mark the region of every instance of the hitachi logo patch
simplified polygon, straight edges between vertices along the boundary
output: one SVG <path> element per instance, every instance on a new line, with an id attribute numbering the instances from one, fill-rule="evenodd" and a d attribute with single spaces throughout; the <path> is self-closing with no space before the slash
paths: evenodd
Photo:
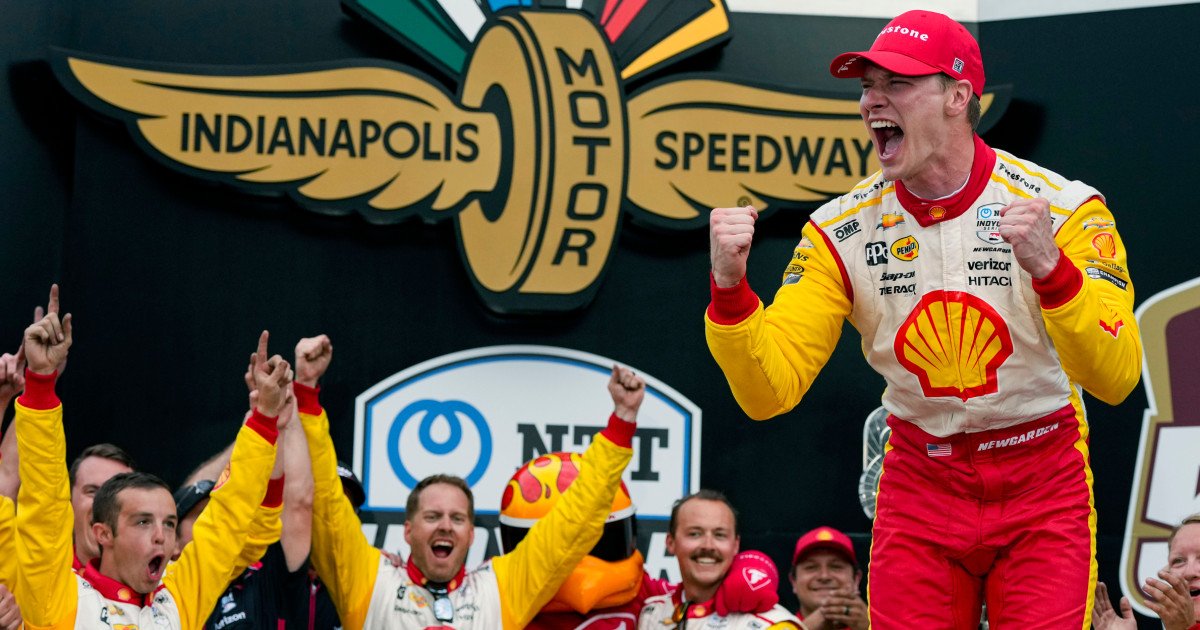
<path id="1" fill-rule="evenodd" d="M 986 443 L 981 443 L 977 450 L 984 451 L 996 448 L 1003 448 L 1024 443 L 1040 437 L 1059 428 L 1059 422 L 1054 424 L 1001 440 L 993 440 Z"/>

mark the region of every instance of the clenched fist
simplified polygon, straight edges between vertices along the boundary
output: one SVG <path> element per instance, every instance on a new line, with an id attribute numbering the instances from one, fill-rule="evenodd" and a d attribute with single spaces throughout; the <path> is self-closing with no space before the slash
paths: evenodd
<path id="1" fill-rule="evenodd" d="M 754 234 L 754 226 L 759 214 L 751 205 L 737 208 L 716 208 L 710 212 L 710 254 L 713 277 L 718 287 L 727 288 L 734 286 L 746 275 L 747 262 Z"/>
<path id="2" fill-rule="evenodd" d="M 1000 210 L 999 232 L 1004 241 L 1012 245 L 1014 255 L 1019 265 L 1035 279 L 1042 279 L 1049 275 L 1058 264 L 1060 253 L 1054 241 L 1053 228 L 1050 216 L 1049 203 L 1046 199 L 1035 198 L 1018 200 Z"/>

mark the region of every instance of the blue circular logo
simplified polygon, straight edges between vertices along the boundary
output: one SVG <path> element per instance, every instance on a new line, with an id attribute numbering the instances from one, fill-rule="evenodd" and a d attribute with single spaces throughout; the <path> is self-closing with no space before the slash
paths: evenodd
<path id="1" fill-rule="evenodd" d="M 419 480 L 405 467 L 400 451 L 400 434 L 409 421 L 419 416 L 418 436 L 422 449 L 433 455 L 446 455 L 452 453 L 461 444 L 463 432 L 462 416 L 468 419 L 474 426 L 480 437 L 480 451 L 478 459 L 471 470 L 464 478 L 468 485 L 472 486 L 482 478 L 490 461 L 492 446 L 491 435 L 483 415 L 474 407 L 462 401 L 439 401 L 425 399 L 412 402 L 397 414 L 388 432 L 388 454 L 389 462 L 396 476 L 410 489 L 416 486 Z M 435 424 L 443 421 L 449 433 L 440 441 L 433 435 Z"/>
<path id="2" fill-rule="evenodd" d="M 994 213 L 994 209 L 990 206 L 983 206 L 978 209 L 978 217 L 981 219 L 991 219 Z"/>

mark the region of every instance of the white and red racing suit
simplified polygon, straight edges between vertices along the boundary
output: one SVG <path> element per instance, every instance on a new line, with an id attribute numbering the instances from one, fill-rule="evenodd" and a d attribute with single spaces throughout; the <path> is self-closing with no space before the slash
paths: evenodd
<path id="1" fill-rule="evenodd" d="M 878 173 L 813 213 L 770 307 L 765 308 L 744 280 L 731 289 L 712 286 L 713 298 L 706 315 L 707 342 L 745 413 L 762 420 L 795 408 L 833 351 L 846 319 L 860 332 L 864 356 L 888 384 L 883 399 L 893 431 L 884 459 L 873 538 L 869 592 L 873 628 L 963 628 L 979 619 L 980 598 L 986 594 L 990 619 L 1025 627 L 1080 628 L 1089 625 L 1096 574 L 1095 531 L 1083 390 L 1112 405 L 1121 402 L 1137 383 L 1141 366 L 1141 342 L 1132 309 L 1134 296 L 1123 244 L 1104 200 L 1097 190 L 990 147 L 976 136 L 972 172 L 964 188 L 947 199 L 927 202 Z M 998 235 L 999 210 L 1018 199 L 1047 198 L 1061 260 L 1050 275 L 1036 281 L 1019 266 L 1010 246 Z"/>
<path id="2" fill-rule="evenodd" d="M 298 409 L 309 442 L 315 486 L 314 500 L 312 562 L 331 595 L 346 630 L 397 630 L 443 628 L 491 630 L 524 628 L 599 540 L 623 471 L 632 455 L 631 443 L 635 426 L 613 415 L 583 455 L 586 464 L 552 511 L 535 525 L 514 551 L 494 557 L 472 571 L 463 571 L 452 581 L 448 596 L 453 606 L 453 621 L 444 624 L 436 619 L 433 608 L 434 596 L 425 586 L 425 579 L 411 562 L 405 567 L 396 567 L 367 541 L 336 473 L 336 456 L 328 431 L 328 418 L 320 405 L 317 389 L 294 384 Z"/>
<path id="3" fill-rule="evenodd" d="M 646 600 L 640 614 L 637 629 L 642 630 L 660 630 L 666 628 L 675 628 L 691 630 L 763 630 L 808 629 L 801 621 L 781 606 L 777 605 L 762 613 L 732 613 L 727 616 L 718 615 L 712 602 L 692 603 L 685 605 L 682 599 L 682 587 L 673 593 L 653 597 Z"/>
<path id="4" fill-rule="evenodd" d="M 77 573 L 73 570 L 73 520 L 65 453 L 63 408 L 54 390 L 56 375 L 41 375 L 27 371 L 25 393 L 16 401 L 14 423 L 17 433 L 21 479 L 16 516 L 17 597 L 26 629 L 79 630 L 200 630 L 229 582 L 279 537 L 283 479 L 269 480 L 275 460 L 276 420 L 255 412 L 238 433 L 231 456 L 228 479 L 211 494 L 211 501 L 194 525 L 192 542 L 185 546 L 178 561 L 167 566 L 160 585 L 150 594 L 142 594 L 98 571 L 98 558 Z"/>

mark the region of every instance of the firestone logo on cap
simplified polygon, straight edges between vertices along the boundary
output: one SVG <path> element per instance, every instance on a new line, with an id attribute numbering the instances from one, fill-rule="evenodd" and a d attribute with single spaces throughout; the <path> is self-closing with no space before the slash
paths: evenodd
<path id="1" fill-rule="evenodd" d="M 877 38 L 889 33 L 897 33 L 903 35 L 908 35 L 920 40 L 921 41 L 929 41 L 929 34 L 908 27 L 895 25 L 896 26 L 888 26 L 882 30 Z"/>

